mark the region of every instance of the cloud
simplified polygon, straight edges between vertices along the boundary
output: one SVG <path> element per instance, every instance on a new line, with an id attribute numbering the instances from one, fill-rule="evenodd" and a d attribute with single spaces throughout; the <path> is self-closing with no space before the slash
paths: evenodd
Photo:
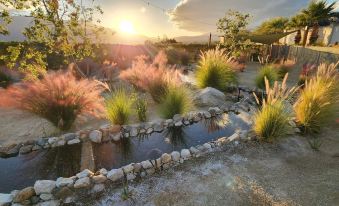
<path id="1" fill-rule="evenodd" d="M 250 13 L 252 17 L 251 21 L 250 28 L 257 26 L 263 21 L 269 18 L 279 16 L 290 16 L 294 14 L 309 3 L 309 0 L 207 0 L 181 0 L 170 13 L 169 11 L 170 21 L 175 24 L 178 28 L 190 31 L 203 32 L 216 31 L 216 23 L 218 19 L 224 16 L 229 9 L 236 10 L 241 12 Z"/>

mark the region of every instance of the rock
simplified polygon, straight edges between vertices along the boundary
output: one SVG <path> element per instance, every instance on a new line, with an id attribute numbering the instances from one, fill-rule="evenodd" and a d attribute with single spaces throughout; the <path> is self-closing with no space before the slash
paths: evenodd
<path id="1" fill-rule="evenodd" d="M 148 175 L 151 175 L 155 173 L 155 168 L 149 168 L 151 169 L 147 169 L 146 172 Z"/>
<path id="2" fill-rule="evenodd" d="M 105 189 L 105 185 L 103 184 L 95 184 L 91 190 L 91 193 L 95 194 L 96 193 L 100 193 L 104 191 Z"/>
<path id="3" fill-rule="evenodd" d="M 102 132 L 98 130 L 94 130 L 89 133 L 89 137 L 91 141 L 97 143 L 101 143 L 102 139 Z"/>
<path id="4" fill-rule="evenodd" d="M 138 135 L 138 128 L 136 127 L 132 127 L 130 132 L 130 136 L 133 137 L 139 136 Z"/>
<path id="5" fill-rule="evenodd" d="M 48 139 L 44 138 L 39 138 L 36 142 L 36 144 L 42 147 L 47 143 L 48 143 Z"/>
<path id="6" fill-rule="evenodd" d="M 171 154 L 171 156 L 173 160 L 173 161 L 178 162 L 180 159 L 180 153 L 176 151 L 173 151 Z"/>
<path id="7" fill-rule="evenodd" d="M 211 150 L 212 148 L 212 146 L 210 144 L 206 143 L 202 145 L 204 146 L 202 147 L 204 147 L 208 150 Z"/>
<path id="8" fill-rule="evenodd" d="M 181 158 L 183 158 L 185 160 L 189 159 L 191 156 L 190 151 L 187 149 L 182 149 L 181 152 Z"/>
<path id="9" fill-rule="evenodd" d="M 151 134 L 154 130 L 152 127 L 150 128 L 148 128 L 146 132 L 146 134 Z"/>
<path id="10" fill-rule="evenodd" d="M 122 168 L 125 173 L 126 174 L 132 172 L 134 168 L 133 166 L 133 162 L 132 164 L 127 165 L 123 167 Z"/>
<path id="11" fill-rule="evenodd" d="M 82 188 L 86 188 L 90 186 L 90 178 L 88 177 L 84 177 L 79 179 L 75 182 L 74 187 L 75 189 Z"/>
<path id="12" fill-rule="evenodd" d="M 146 129 L 142 128 L 139 130 L 139 134 L 145 134 L 146 133 Z"/>
<path id="13" fill-rule="evenodd" d="M 53 195 L 51 194 L 42 194 L 40 195 L 40 199 L 41 199 L 45 201 L 52 200 L 53 199 Z"/>
<path id="14" fill-rule="evenodd" d="M 171 161 L 172 159 L 171 155 L 170 155 L 166 153 L 164 153 L 163 155 L 162 153 L 161 160 L 162 163 L 167 163 Z"/>
<path id="15" fill-rule="evenodd" d="M 58 140 L 58 138 L 56 137 L 52 137 L 48 138 L 48 143 L 51 145 L 55 144 Z"/>
<path id="16" fill-rule="evenodd" d="M 32 148 L 32 152 L 33 151 L 41 150 L 42 148 L 42 147 L 38 145 L 34 145 Z"/>
<path id="17" fill-rule="evenodd" d="M 194 155 L 198 155 L 200 152 L 198 149 L 192 146 L 193 147 L 189 147 L 191 148 L 189 149 L 192 154 Z"/>
<path id="18" fill-rule="evenodd" d="M 55 199 L 62 199 L 62 200 L 66 199 L 66 198 L 74 195 L 74 192 L 68 187 L 64 187 L 60 189 L 53 195 L 57 198 Z"/>
<path id="19" fill-rule="evenodd" d="M 92 178 L 94 183 L 98 184 L 99 183 L 104 183 L 107 179 L 107 177 L 103 175 L 96 175 L 98 176 L 93 176 Z"/>
<path id="20" fill-rule="evenodd" d="M 144 169 L 148 169 L 153 167 L 153 166 L 150 161 L 146 160 L 148 161 L 142 161 L 141 164 Z"/>
<path id="21" fill-rule="evenodd" d="M 24 202 L 24 201 L 28 200 L 35 195 L 35 191 L 33 187 L 29 187 L 25 188 L 20 191 L 14 195 L 13 202 L 18 203 Z"/>
<path id="22" fill-rule="evenodd" d="M 176 121 L 174 125 L 177 127 L 181 127 L 183 125 L 182 121 L 178 121 L 177 123 Z"/>
<path id="23" fill-rule="evenodd" d="M 11 203 L 13 199 L 12 195 L 10 194 L 8 194 L 0 193 L 0 206 L 4 206 L 11 205 Z"/>
<path id="24" fill-rule="evenodd" d="M 37 206 L 59 206 L 60 205 L 60 201 L 58 200 L 49 200 L 51 201 L 42 202 L 37 204 Z"/>
<path id="25" fill-rule="evenodd" d="M 110 134 L 110 138 L 114 141 L 120 141 L 121 137 L 121 133 L 116 133 L 114 134 Z"/>
<path id="26" fill-rule="evenodd" d="M 159 133 L 163 131 L 164 130 L 163 126 L 160 125 L 162 124 L 156 124 L 154 127 L 154 131 Z"/>
<path id="27" fill-rule="evenodd" d="M 64 146 L 66 143 L 66 141 L 62 139 L 60 140 L 55 144 L 59 147 L 60 146 Z"/>
<path id="28" fill-rule="evenodd" d="M 20 154 L 26 154 L 30 152 L 31 152 L 31 151 L 33 147 L 33 145 L 25 145 L 27 146 L 22 146 L 19 151 Z"/>
<path id="29" fill-rule="evenodd" d="M 80 139 L 76 138 L 71 140 L 70 139 L 67 143 L 68 145 L 72 145 L 77 144 L 81 142 Z"/>
<path id="30" fill-rule="evenodd" d="M 183 117 L 179 114 L 175 114 L 173 117 L 173 121 L 176 122 L 184 120 L 183 119 Z"/>
<path id="31" fill-rule="evenodd" d="M 203 116 L 207 119 L 211 118 L 212 116 L 210 112 L 203 112 Z"/>
<path id="32" fill-rule="evenodd" d="M 30 200 L 31 204 L 35 205 L 36 204 L 39 202 L 40 198 L 37 196 L 33 196 Z"/>
<path id="33" fill-rule="evenodd" d="M 99 170 L 99 173 L 102 175 L 106 176 L 108 172 L 105 168 L 103 168 Z"/>
<path id="34" fill-rule="evenodd" d="M 68 133 L 61 136 L 66 142 L 67 142 L 72 140 L 76 138 L 78 136 L 74 133 Z"/>
<path id="35" fill-rule="evenodd" d="M 133 171 L 136 173 L 139 173 L 142 167 L 143 166 L 139 163 L 137 163 L 133 165 L 134 169 Z"/>
<path id="36" fill-rule="evenodd" d="M 122 179 L 124 176 L 123 170 L 121 168 L 119 169 L 112 169 L 112 170 L 108 172 L 107 177 L 109 179 L 113 181 L 116 181 Z"/>
<path id="37" fill-rule="evenodd" d="M 223 104 L 226 98 L 225 94 L 222 92 L 216 89 L 209 87 L 208 87 L 204 89 L 195 94 L 194 99 L 195 104 L 202 107 L 207 106 L 213 106 L 211 107 L 219 106 Z"/>
<path id="38" fill-rule="evenodd" d="M 170 125 L 171 123 L 172 125 L 174 121 L 172 120 L 174 119 L 167 119 L 166 121 L 165 119 L 165 124 Z"/>
<path id="39" fill-rule="evenodd" d="M 56 186 L 56 182 L 51 180 L 39 180 L 35 182 L 34 187 L 35 193 L 38 195 L 45 193 L 51 193 Z"/>
<path id="40" fill-rule="evenodd" d="M 56 187 L 72 186 L 74 184 L 74 180 L 71 178 L 67 178 L 59 177 L 56 181 Z"/>
<path id="41" fill-rule="evenodd" d="M 81 172 L 76 174 L 76 175 L 79 179 L 85 177 L 89 177 L 93 175 L 94 173 L 91 171 L 87 169 L 86 169 Z"/>
<path id="42" fill-rule="evenodd" d="M 126 177 L 127 179 L 127 181 L 133 180 L 137 177 L 132 173 L 128 173 Z"/>

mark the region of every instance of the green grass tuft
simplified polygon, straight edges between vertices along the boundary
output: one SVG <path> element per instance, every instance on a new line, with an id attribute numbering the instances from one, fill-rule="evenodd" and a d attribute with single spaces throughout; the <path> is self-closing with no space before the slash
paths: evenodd
<path id="1" fill-rule="evenodd" d="M 147 100 L 145 98 L 139 97 L 136 101 L 136 109 L 139 121 L 144 122 L 147 120 L 147 109 L 148 105 L 147 104 Z"/>
<path id="2" fill-rule="evenodd" d="M 134 99 L 125 89 L 119 88 L 112 92 L 111 96 L 107 98 L 105 103 L 106 103 L 107 116 L 108 120 L 112 122 L 113 124 L 122 125 L 126 124 L 129 120 L 129 118 L 132 112 L 132 106 L 134 102 Z"/>
<path id="3" fill-rule="evenodd" d="M 185 87 L 180 87 L 170 86 L 168 91 L 165 97 L 162 102 L 159 106 L 159 110 L 160 114 L 163 118 L 172 118 L 176 114 L 184 114 L 191 110 L 193 107 L 193 103 L 192 99 L 189 94 L 189 93 Z"/>
<path id="4" fill-rule="evenodd" d="M 201 58 L 197 68 L 196 75 L 197 83 L 200 88 L 212 87 L 219 90 L 224 91 L 227 85 L 232 84 L 237 84 L 237 77 L 236 72 L 232 69 L 232 65 L 230 63 L 231 58 L 225 54 L 225 50 L 221 49 L 217 48 L 205 52 L 201 54 Z"/>
<path id="5" fill-rule="evenodd" d="M 261 89 L 265 89 L 265 77 L 267 78 L 270 86 L 272 86 L 274 82 L 278 80 L 279 77 L 277 69 L 272 65 L 264 65 L 260 70 L 256 78 L 255 79 L 255 83 L 257 87 Z"/>

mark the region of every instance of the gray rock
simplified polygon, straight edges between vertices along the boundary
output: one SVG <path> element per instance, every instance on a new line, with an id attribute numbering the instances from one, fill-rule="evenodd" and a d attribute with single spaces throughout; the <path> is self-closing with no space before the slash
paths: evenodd
<path id="1" fill-rule="evenodd" d="M 41 150 L 42 148 L 42 147 L 38 145 L 34 145 L 32 148 L 32 152 L 33 151 Z"/>
<path id="2" fill-rule="evenodd" d="M 174 125 L 177 127 L 181 127 L 183 125 L 182 121 L 178 121 L 177 123 L 176 121 Z"/>
<path id="3" fill-rule="evenodd" d="M 183 116 L 182 118 L 181 114 L 175 114 L 173 117 L 173 121 L 175 122 L 182 121 L 183 120 Z"/>
<path id="4" fill-rule="evenodd" d="M 78 136 L 74 133 L 69 133 L 62 135 L 62 138 L 67 142 L 72 140 L 76 138 Z"/>
<path id="5" fill-rule="evenodd" d="M 105 185 L 103 184 L 95 184 L 91 190 L 90 192 L 93 194 L 100 193 L 104 191 L 105 189 Z"/>
<path id="6" fill-rule="evenodd" d="M 51 180 L 39 180 L 35 182 L 34 187 L 35 193 L 38 195 L 45 193 L 51 193 L 56 186 L 56 182 Z"/>
<path id="7" fill-rule="evenodd" d="M 130 132 L 130 136 L 133 137 L 139 136 L 138 135 L 138 128 L 136 127 L 132 127 Z"/>
<path id="8" fill-rule="evenodd" d="M 101 143 L 102 139 L 102 132 L 98 130 L 94 130 L 89 133 L 89 137 L 91 141 L 97 143 Z"/>
<path id="9" fill-rule="evenodd" d="M 129 181 L 134 180 L 136 177 L 133 173 L 129 173 L 126 175 L 127 181 Z"/>
<path id="10" fill-rule="evenodd" d="M 141 164 L 144 169 L 148 169 L 153 167 L 153 166 L 150 161 L 146 160 L 148 161 L 142 161 Z"/>
<path id="11" fill-rule="evenodd" d="M 33 187 L 28 187 L 26 188 L 25 188 L 20 191 L 19 191 L 14 195 L 13 202 L 18 203 L 24 202 L 24 201 L 28 200 L 35 195 L 35 191 Z"/>
<path id="12" fill-rule="evenodd" d="M 64 146 L 66 143 L 67 142 L 63 139 L 59 140 L 56 144 L 59 148 L 59 146 Z"/>
<path id="13" fill-rule="evenodd" d="M 146 134 L 150 134 L 155 130 L 151 127 L 147 129 Z"/>
<path id="14" fill-rule="evenodd" d="M 203 111 L 203 116 L 207 119 L 211 118 L 212 116 L 210 112 L 205 111 L 204 113 Z"/>
<path id="15" fill-rule="evenodd" d="M 71 178 L 67 178 L 59 177 L 56 181 L 56 187 L 72 186 L 74 184 L 74 180 Z"/>
<path id="16" fill-rule="evenodd" d="M 133 171 L 136 173 L 139 173 L 142 167 L 143 166 L 139 163 L 137 163 L 133 165 L 134 169 Z"/>
<path id="17" fill-rule="evenodd" d="M 19 151 L 20 154 L 26 154 L 32 151 L 33 145 L 25 145 L 27 146 L 22 146 Z"/>
<path id="18" fill-rule="evenodd" d="M 51 194 L 42 194 L 41 193 L 40 198 L 44 201 L 52 200 L 53 199 L 53 195 Z"/>
<path id="19" fill-rule="evenodd" d="M 51 145 L 55 144 L 58 140 L 58 138 L 56 137 L 52 137 L 48 138 L 48 143 Z"/>
<path id="20" fill-rule="evenodd" d="M 190 149 L 189 149 L 192 154 L 197 155 L 201 152 L 196 148 L 194 147 L 190 147 Z"/>
<path id="21" fill-rule="evenodd" d="M 146 173 L 149 175 L 151 175 L 155 173 L 155 168 L 150 168 L 146 170 Z"/>
<path id="22" fill-rule="evenodd" d="M 120 141 L 121 137 L 121 133 L 119 132 L 120 133 L 110 134 L 110 138 L 114 141 Z"/>
<path id="23" fill-rule="evenodd" d="M 120 168 L 118 169 L 112 169 L 112 170 L 108 172 L 107 177 L 109 179 L 113 181 L 116 181 L 122 179 L 124 176 L 123 170 Z"/>
<path id="24" fill-rule="evenodd" d="M 37 204 L 37 206 L 59 206 L 60 205 L 60 201 L 58 200 L 49 200 L 51 201 L 42 202 Z"/>
<path id="25" fill-rule="evenodd" d="M 123 167 L 122 168 L 125 173 L 126 174 L 132 172 L 134 168 L 133 165 L 134 163 L 127 165 Z"/>
<path id="26" fill-rule="evenodd" d="M 171 155 L 170 155 L 166 153 L 164 153 L 163 155 L 162 153 L 161 160 L 162 163 L 167 163 L 171 161 L 172 159 Z"/>
<path id="27" fill-rule="evenodd" d="M 180 159 L 180 153 L 176 151 L 173 151 L 171 154 L 172 160 L 176 162 L 178 162 Z"/>
<path id="28" fill-rule="evenodd" d="M 12 195 L 10 194 L 8 194 L 0 193 L 0 206 L 5 206 L 10 205 L 13 199 Z"/>
<path id="29" fill-rule="evenodd" d="M 102 175 L 106 176 L 108 172 L 105 168 L 103 168 L 99 170 L 99 173 Z"/>
<path id="30" fill-rule="evenodd" d="M 79 179 L 75 182 L 74 187 L 76 189 L 81 188 L 85 188 L 89 187 L 91 182 L 90 183 L 90 178 L 88 177 L 84 177 L 80 179 Z"/>
<path id="31" fill-rule="evenodd" d="M 94 173 L 91 171 L 87 169 L 83 170 L 83 171 L 76 174 L 77 178 L 80 178 L 78 179 L 85 177 L 89 177 L 93 175 Z"/>
<path id="32" fill-rule="evenodd" d="M 36 142 L 36 144 L 42 147 L 47 143 L 48 143 L 48 139 L 44 138 L 39 138 Z"/>
<path id="33" fill-rule="evenodd" d="M 218 106 L 223 104 L 226 98 L 226 97 L 223 92 L 220 91 L 216 89 L 209 87 L 208 87 L 204 89 L 195 94 L 194 99 L 195 104 L 202 107 L 207 106 Z"/>
<path id="34" fill-rule="evenodd" d="M 208 150 L 211 150 L 212 148 L 212 146 L 208 143 L 204 143 L 203 146 L 204 147 Z"/>
<path id="35" fill-rule="evenodd" d="M 71 140 L 70 140 L 66 143 L 69 145 L 79 144 L 81 142 L 80 139 L 76 138 Z"/>
<path id="36" fill-rule="evenodd" d="M 103 175 L 96 175 L 98 176 L 93 176 L 92 178 L 93 182 L 97 184 L 102 183 L 104 183 L 107 179 L 107 177 Z"/>
<path id="37" fill-rule="evenodd" d="M 181 158 L 183 158 L 185 160 L 189 159 L 191 156 L 190 151 L 187 149 L 182 149 L 181 152 Z"/>
<path id="38" fill-rule="evenodd" d="M 164 129 L 162 125 L 161 124 L 158 124 L 154 125 L 154 131 L 157 132 L 162 132 Z"/>

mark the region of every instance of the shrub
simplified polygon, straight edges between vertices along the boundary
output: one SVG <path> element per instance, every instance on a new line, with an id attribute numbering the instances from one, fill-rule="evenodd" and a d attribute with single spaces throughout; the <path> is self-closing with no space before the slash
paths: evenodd
<path id="1" fill-rule="evenodd" d="M 265 76 L 265 81 L 267 97 L 263 101 L 262 107 L 257 111 L 254 117 L 254 132 L 258 135 L 260 139 L 267 141 L 271 141 L 278 138 L 283 137 L 290 128 L 289 121 L 292 115 L 287 106 L 288 105 L 288 101 L 291 96 L 296 90 L 297 88 L 293 87 L 289 91 L 286 86 L 286 82 L 288 75 L 286 75 L 281 86 L 276 82 L 274 83 L 274 87 L 270 89 L 270 85 L 268 80 Z M 258 102 L 258 98 L 256 97 L 256 98 Z"/>
<path id="2" fill-rule="evenodd" d="M 215 49 L 209 50 L 205 52 L 201 52 L 201 58 L 198 64 L 196 75 L 197 83 L 200 88 L 212 87 L 222 91 L 226 90 L 226 86 L 233 83 L 237 83 L 237 77 L 235 71 L 231 67 L 228 61 L 230 58 L 225 54 L 225 50 L 218 47 Z"/>
<path id="3" fill-rule="evenodd" d="M 5 72 L 5 71 L 0 69 L 0 87 L 2 87 L 6 88 L 13 80 L 10 75 Z"/>
<path id="4" fill-rule="evenodd" d="M 144 122 L 147 120 L 147 109 L 148 105 L 147 104 L 147 100 L 144 98 L 139 97 L 138 99 L 137 97 L 136 104 L 136 108 L 138 116 L 139 121 Z"/>
<path id="5" fill-rule="evenodd" d="M 86 79 L 78 80 L 70 73 L 53 72 L 44 76 L 42 80 L 36 80 L 32 82 L 27 82 L 14 86 L 10 87 L 5 91 L 5 95 L 1 95 L 0 104 L 3 106 L 11 106 L 31 112 L 45 118 L 62 130 L 66 130 L 70 129 L 77 117 L 87 114 L 98 116 L 98 112 L 103 110 L 101 96 L 102 89 L 96 82 Z"/>
<path id="6" fill-rule="evenodd" d="M 191 57 L 189 53 L 189 52 L 185 51 L 187 50 L 174 48 L 172 49 L 165 50 L 168 57 L 168 63 L 173 65 L 176 64 L 188 65 L 190 62 Z"/>
<path id="7" fill-rule="evenodd" d="M 168 91 L 164 99 L 160 105 L 159 109 L 160 115 L 164 118 L 172 118 L 176 114 L 184 114 L 191 110 L 193 106 L 193 102 L 191 97 L 190 97 L 189 93 L 185 87 L 178 87 L 173 85 L 171 86 L 170 86 Z"/>
<path id="8" fill-rule="evenodd" d="M 167 66 L 165 62 L 167 61 L 163 52 L 160 52 L 155 58 L 154 63 L 148 63 L 146 56 L 141 56 L 136 59 L 133 63 L 132 68 L 121 72 L 120 78 L 131 83 L 135 87 L 141 90 L 149 92 L 155 102 L 160 103 L 166 94 L 168 89 L 168 84 L 180 84 L 179 72 L 173 68 Z"/>
<path id="9" fill-rule="evenodd" d="M 264 65 L 260 70 L 256 78 L 255 79 L 255 83 L 257 87 L 261 89 L 265 89 L 265 78 L 267 78 L 269 85 L 272 86 L 274 82 L 278 80 L 278 73 L 276 69 L 275 69 L 273 65 Z"/>
<path id="10" fill-rule="evenodd" d="M 305 132 L 310 133 L 318 133 L 320 129 L 333 121 L 334 122 L 339 110 L 339 84 L 338 80 L 339 76 L 336 70 L 336 65 L 333 64 L 329 65 L 321 64 L 318 69 L 315 75 L 308 80 L 306 80 L 305 87 L 302 91 L 297 101 L 294 106 L 297 121 L 299 125 L 303 128 Z"/>
<path id="11" fill-rule="evenodd" d="M 134 98 L 124 89 L 122 87 L 116 89 L 112 91 L 110 95 L 106 100 L 105 102 L 106 106 L 107 116 L 108 120 L 112 122 L 113 124 L 122 125 L 128 123 L 130 115 L 131 115 L 132 111 L 132 106 L 134 102 Z"/>

